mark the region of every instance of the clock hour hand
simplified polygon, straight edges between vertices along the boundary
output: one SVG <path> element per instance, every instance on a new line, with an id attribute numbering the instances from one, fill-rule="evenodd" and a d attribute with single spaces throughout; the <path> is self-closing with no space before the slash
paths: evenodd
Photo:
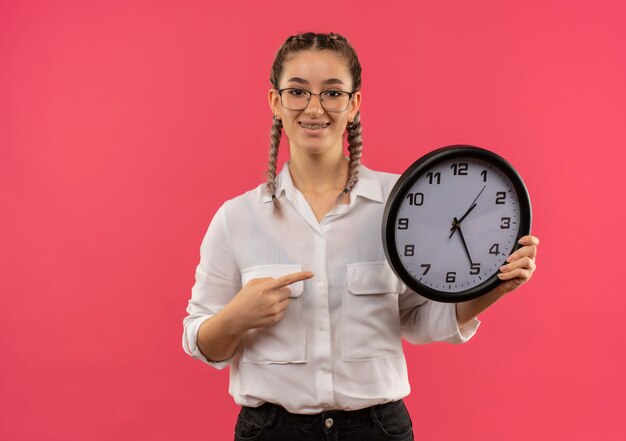
<path id="1" fill-rule="evenodd" d="M 454 220 L 455 226 L 455 230 L 458 231 L 460 237 L 466 254 L 470 262 L 470 266 L 474 265 L 473 264 L 468 248 L 461 229 L 460 223 L 455 216 Z"/>
<path id="2" fill-rule="evenodd" d="M 466 216 L 475 208 L 477 204 L 473 202 L 473 204 L 468 210 L 461 218 L 460 220 L 457 220 L 455 216 L 454 220 L 453 225 L 450 230 L 451 232 L 449 238 L 451 238 L 455 231 Z"/>
<path id="3" fill-rule="evenodd" d="M 474 200 L 467 211 L 461 217 L 458 221 L 457 220 L 455 225 L 453 222 L 453 226 L 450 231 L 451 231 L 451 235 L 448 237 L 450 238 L 454 232 L 454 231 L 457 227 L 457 224 L 460 224 L 466 217 L 476 206 L 476 202 L 479 197 L 482 193 L 486 187 L 486 185 L 485 184 Z"/>
<path id="4" fill-rule="evenodd" d="M 474 202 L 471 207 L 467 210 L 463 216 L 462 215 L 460 220 L 459 218 L 459 225 L 467 216 L 467 215 L 471 213 L 474 208 L 475 206 L 476 208 L 476 202 Z"/>

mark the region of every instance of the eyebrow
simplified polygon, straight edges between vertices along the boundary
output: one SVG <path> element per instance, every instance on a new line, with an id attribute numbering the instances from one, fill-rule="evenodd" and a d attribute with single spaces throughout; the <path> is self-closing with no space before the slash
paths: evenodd
<path id="1" fill-rule="evenodd" d="M 338 84 L 345 85 L 345 83 L 341 80 L 337 78 L 331 78 L 321 82 L 324 84 Z M 310 83 L 306 80 L 298 77 L 293 77 L 288 80 L 288 82 L 294 82 L 304 84 L 308 84 Z"/>

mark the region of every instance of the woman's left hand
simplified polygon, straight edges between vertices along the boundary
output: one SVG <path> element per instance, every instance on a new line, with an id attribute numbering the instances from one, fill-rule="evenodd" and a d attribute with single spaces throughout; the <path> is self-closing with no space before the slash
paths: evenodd
<path id="1" fill-rule="evenodd" d="M 519 242 L 522 246 L 507 258 L 507 263 L 500 268 L 501 273 L 497 275 L 502 282 L 499 288 L 502 294 L 508 293 L 514 290 L 531 279 L 532 275 L 536 268 L 536 264 L 535 260 L 539 243 L 539 239 L 531 235 L 528 235 L 521 238 Z"/>

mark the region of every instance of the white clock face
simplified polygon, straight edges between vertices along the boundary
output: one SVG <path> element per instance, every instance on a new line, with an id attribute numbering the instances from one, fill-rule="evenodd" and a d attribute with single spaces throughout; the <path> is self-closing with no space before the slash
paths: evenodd
<path id="1" fill-rule="evenodd" d="M 412 277 L 424 285 L 438 291 L 449 293 L 463 292 L 483 283 L 497 273 L 515 246 L 520 224 L 520 205 L 516 191 L 510 179 L 501 171 L 490 163 L 477 158 L 452 158 L 439 163 L 420 176 L 404 197 L 395 220 L 395 240 L 400 262 Z"/>

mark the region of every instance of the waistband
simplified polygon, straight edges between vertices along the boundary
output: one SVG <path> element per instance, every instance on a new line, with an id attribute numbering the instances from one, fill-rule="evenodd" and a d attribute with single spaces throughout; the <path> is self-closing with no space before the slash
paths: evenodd
<path id="1" fill-rule="evenodd" d="M 312 429 L 343 429 L 363 425 L 370 425 L 379 418 L 389 413 L 397 411 L 405 405 L 402 400 L 400 400 L 351 411 L 333 410 L 327 411 L 317 414 L 294 414 L 289 412 L 281 406 L 271 403 L 266 403 L 256 408 L 242 407 L 248 412 L 255 413 L 259 413 L 265 416 L 268 420 L 269 425 L 277 424 L 288 427 Z"/>

